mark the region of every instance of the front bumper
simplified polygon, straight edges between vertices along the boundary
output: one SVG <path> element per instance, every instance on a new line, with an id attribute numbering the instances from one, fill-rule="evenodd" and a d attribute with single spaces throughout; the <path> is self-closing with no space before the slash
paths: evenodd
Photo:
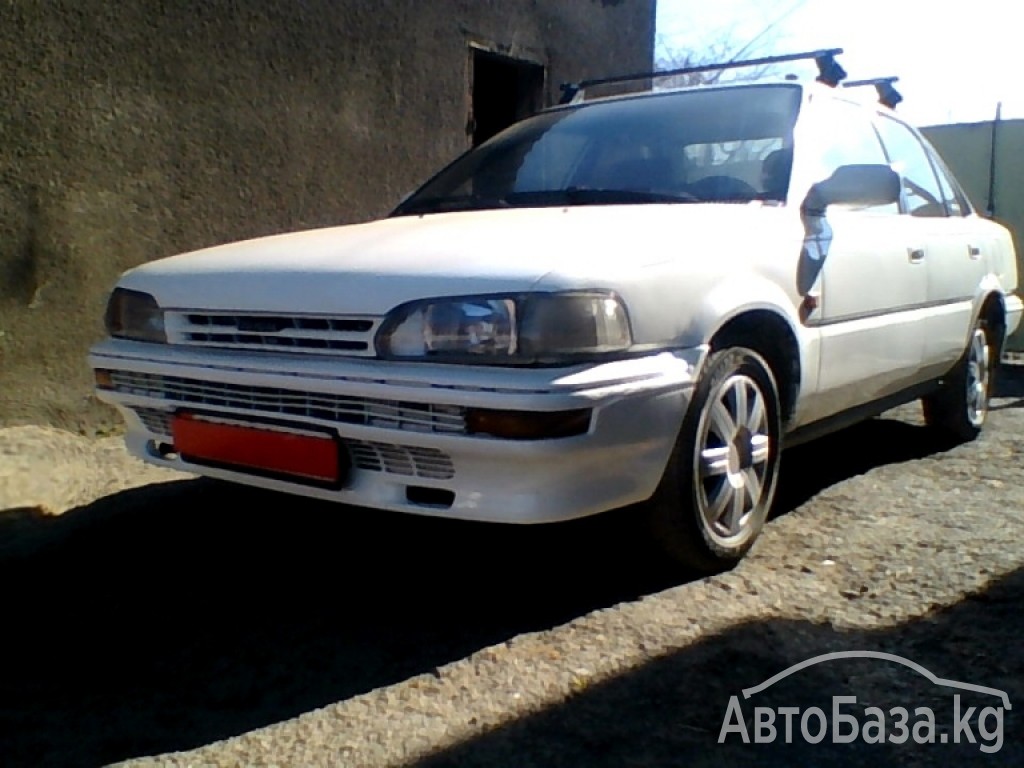
<path id="1" fill-rule="evenodd" d="M 98 397 L 118 408 L 127 423 L 126 443 L 131 453 L 153 464 L 265 488 L 369 507 L 470 520 L 522 523 L 549 522 L 584 516 L 648 499 L 661 479 L 707 350 L 702 347 L 601 364 L 553 369 L 521 369 L 397 363 L 366 359 L 334 359 L 295 355 L 256 355 L 109 340 L 92 348 L 89 363 L 118 383 L 98 390 Z M 326 488 L 232 469 L 193 464 L 174 454 L 170 416 L 184 412 L 251 423 L 323 429 L 336 433 L 353 464 L 341 488 Z M 564 438 L 520 440 L 465 433 L 458 417 L 467 408 L 537 413 L 590 409 L 592 416 L 586 433 Z"/>

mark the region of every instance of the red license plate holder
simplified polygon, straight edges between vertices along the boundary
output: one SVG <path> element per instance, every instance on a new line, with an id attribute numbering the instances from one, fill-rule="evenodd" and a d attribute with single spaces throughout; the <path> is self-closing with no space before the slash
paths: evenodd
<path id="1" fill-rule="evenodd" d="M 185 461 L 319 485 L 340 486 L 347 473 L 342 461 L 343 452 L 339 440 L 329 432 L 273 425 L 243 424 L 183 413 L 175 416 L 172 425 L 175 449 Z"/>

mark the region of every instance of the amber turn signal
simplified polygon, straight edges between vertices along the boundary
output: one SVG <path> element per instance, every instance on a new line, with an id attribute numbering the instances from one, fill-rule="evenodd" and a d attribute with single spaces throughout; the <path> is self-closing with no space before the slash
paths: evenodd
<path id="1" fill-rule="evenodd" d="M 111 390 L 115 388 L 115 387 L 111 371 L 106 369 L 96 369 L 94 372 L 95 381 L 97 389 Z"/>
<path id="2" fill-rule="evenodd" d="M 534 412 L 470 408 L 466 413 L 466 424 L 468 432 L 472 434 L 485 434 L 513 440 L 533 440 L 568 437 L 583 434 L 589 429 L 592 411 L 588 409 L 548 412 Z"/>

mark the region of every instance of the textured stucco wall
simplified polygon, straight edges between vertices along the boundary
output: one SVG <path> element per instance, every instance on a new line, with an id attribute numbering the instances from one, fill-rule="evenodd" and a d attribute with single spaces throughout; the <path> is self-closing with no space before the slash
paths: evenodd
<path id="1" fill-rule="evenodd" d="M 988 207 L 992 160 L 993 122 L 988 122 L 927 127 L 922 131 L 934 145 L 964 187 L 976 207 L 984 213 Z M 996 125 L 994 189 L 994 219 L 1010 229 L 1014 236 L 1017 252 L 1018 274 L 1024 276 L 1024 239 L 1024 120 L 1005 120 Z M 1024 329 L 1020 329 L 1009 341 L 1008 349 L 1024 352 Z"/>
<path id="2" fill-rule="evenodd" d="M 122 269 L 154 258 L 223 241 L 366 219 L 386 212 L 404 194 L 467 146 L 469 44 L 477 41 L 548 67 L 547 101 L 554 101 L 559 81 L 651 66 L 655 0 L 278 0 L 274 2 L 110 0 L 6 0 L 0 12 L 0 423 L 35 421 L 82 428 L 102 422 L 106 413 L 93 401 L 85 356 L 88 345 L 102 335 L 101 318 L 106 293 Z"/>

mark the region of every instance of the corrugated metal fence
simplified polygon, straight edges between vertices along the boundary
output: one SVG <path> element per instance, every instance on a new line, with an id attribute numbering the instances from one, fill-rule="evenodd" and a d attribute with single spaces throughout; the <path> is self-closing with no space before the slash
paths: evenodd
<path id="1" fill-rule="evenodd" d="M 1019 274 L 1024 275 L 1024 159 L 1024 120 L 1015 119 L 927 127 L 922 131 L 935 146 L 964 186 L 978 210 L 1005 225 L 1013 232 L 1017 249 Z M 1024 328 L 1011 337 L 1009 349 L 1024 352 Z"/>

